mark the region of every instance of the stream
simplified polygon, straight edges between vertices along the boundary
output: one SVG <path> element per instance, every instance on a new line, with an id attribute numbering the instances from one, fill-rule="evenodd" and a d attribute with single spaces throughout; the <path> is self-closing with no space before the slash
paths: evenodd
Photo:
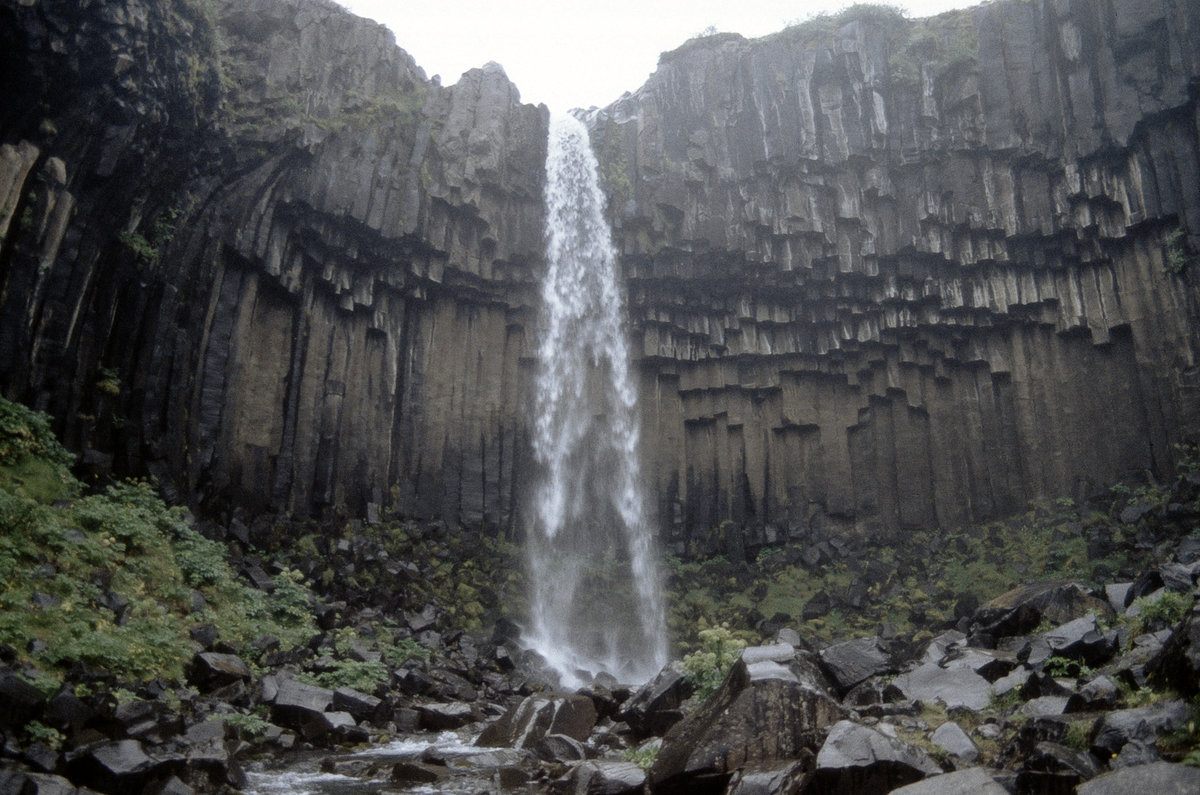
<path id="1" fill-rule="evenodd" d="M 475 734 L 446 732 L 418 734 L 349 754 L 324 751 L 298 751 L 247 762 L 245 766 L 248 782 L 243 791 L 249 795 L 353 795 L 382 792 L 471 794 L 495 788 L 494 778 L 498 768 L 517 764 L 527 753 L 513 749 L 474 747 Z M 426 763 L 426 768 L 444 768 L 444 775 L 436 782 L 418 783 L 391 780 L 393 768 L 399 763 Z"/>

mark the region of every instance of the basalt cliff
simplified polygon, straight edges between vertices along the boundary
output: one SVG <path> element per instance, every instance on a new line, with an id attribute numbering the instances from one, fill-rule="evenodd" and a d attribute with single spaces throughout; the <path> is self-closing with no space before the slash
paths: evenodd
<path id="1" fill-rule="evenodd" d="M 698 38 L 665 55 L 645 86 L 588 115 L 627 285 L 641 401 L 645 469 L 663 539 L 675 549 L 749 546 L 854 529 L 888 533 L 1000 515 L 1039 497 L 1086 497 L 1118 481 L 1167 475 L 1198 426 L 1197 252 L 1200 248 L 1199 5 L 1171 0 L 1004 0 L 920 21 L 862 7 L 751 41 L 729 33 Z M 354 17 L 327 0 L 0 0 L 0 391 L 51 413 L 85 468 L 153 474 L 170 495 L 208 510 L 370 516 L 379 509 L 519 534 L 530 467 L 528 432 L 543 242 L 542 186 L 548 111 L 526 104 L 496 64 L 468 72 L 449 88 L 429 79 L 380 26 Z"/>

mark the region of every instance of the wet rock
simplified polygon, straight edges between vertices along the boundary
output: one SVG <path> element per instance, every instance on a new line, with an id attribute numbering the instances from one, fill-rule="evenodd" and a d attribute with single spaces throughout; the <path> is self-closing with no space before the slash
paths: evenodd
<path id="1" fill-rule="evenodd" d="M 1034 748 L 1033 752 L 1025 762 L 1017 778 L 1018 792 L 1071 793 L 1080 782 L 1089 780 L 1099 774 L 1100 769 L 1094 758 L 1088 753 L 1075 750 L 1054 742 L 1040 742 Z"/>
<path id="2" fill-rule="evenodd" d="M 471 704 L 459 702 L 445 703 L 420 704 L 415 707 L 419 715 L 418 725 L 423 729 L 431 731 L 443 731 L 456 729 L 478 720 L 478 714 Z"/>
<path id="3" fill-rule="evenodd" d="M 1089 740 L 1092 753 L 1105 760 L 1116 754 L 1131 740 L 1153 741 L 1164 734 L 1186 725 L 1190 715 L 1187 706 L 1182 700 L 1173 700 L 1138 708 L 1113 711 L 1102 715 L 1093 727 Z"/>
<path id="4" fill-rule="evenodd" d="M 420 784 L 435 783 L 448 775 L 449 771 L 444 767 L 418 762 L 402 762 L 393 765 L 390 781 L 401 784 Z"/>
<path id="5" fill-rule="evenodd" d="M 832 645 L 818 652 L 821 665 L 832 680 L 840 693 L 844 693 L 869 677 L 893 671 L 896 665 L 887 650 L 880 644 L 876 637 L 858 639 Z"/>
<path id="6" fill-rule="evenodd" d="M 206 692 L 240 682 L 248 682 L 253 678 L 253 674 L 246 663 L 237 655 L 212 652 L 203 652 L 195 654 L 187 671 L 188 680 L 203 692 Z"/>
<path id="7" fill-rule="evenodd" d="M 347 711 L 358 721 L 378 721 L 385 710 L 384 701 L 374 696 L 362 693 L 349 687 L 341 687 L 333 692 L 332 706 L 333 710 Z"/>
<path id="8" fill-rule="evenodd" d="M 18 729 L 39 715 L 46 701 L 46 697 L 41 691 L 25 680 L 9 670 L 0 670 L 0 728 Z"/>
<path id="9" fill-rule="evenodd" d="M 0 770 L 0 792 L 9 793 L 16 795 L 77 795 L 80 791 L 68 780 L 60 776 L 43 773 L 27 772 L 12 770 Z"/>
<path id="10" fill-rule="evenodd" d="M 1169 687 L 1186 696 L 1195 696 L 1200 689 L 1200 603 L 1196 603 L 1182 621 L 1174 629 L 1159 651 L 1153 654 L 1147 662 L 1145 670 L 1150 680 L 1162 687 Z"/>
<path id="11" fill-rule="evenodd" d="M 970 768 L 965 770 L 935 775 L 891 791 L 891 795 L 1008 795 L 1008 791 L 996 781 L 991 772 L 983 768 Z"/>
<path id="12" fill-rule="evenodd" d="M 963 708 L 979 710 L 987 706 L 992 696 L 991 684 L 983 677 L 968 668 L 944 669 L 935 664 L 926 663 L 896 677 L 892 683 L 909 699 L 930 702 L 940 702 L 948 708 Z"/>
<path id="13" fill-rule="evenodd" d="M 969 764 L 978 761 L 980 754 L 979 749 L 962 728 L 955 721 L 947 721 L 932 732 L 929 739 L 952 756 Z"/>
<path id="14" fill-rule="evenodd" d="M 570 737 L 560 734 L 546 734 L 533 747 L 533 752 L 543 761 L 565 763 L 581 761 L 586 759 L 587 755 L 582 743 Z"/>
<path id="15" fill-rule="evenodd" d="M 120 792 L 139 791 L 150 779 L 160 765 L 146 753 L 141 743 L 136 740 L 129 739 L 101 743 L 67 754 L 67 767 L 72 780 L 85 781 L 90 785 L 103 791 Z"/>
<path id="16" fill-rule="evenodd" d="M 1128 597 L 1132 582 L 1123 582 L 1121 583 L 1112 583 L 1105 585 L 1105 595 L 1112 609 L 1118 614 L 1123 614 L 1129 602 Z"/>
<path id="17" fill-rule="evenodd" d="M 644 771 L 634 763 L 606 760 L 598 760 L 576 765 L 567 776 L 570 795 L 637 795 L 643 791 L 646 776 Z"/>
<path id="18" fill-rule="evenodd" d="M 646 684 L 636 690 L 617 713 L 617 719 L 627 723 L 636 737 L 658 736 L 663 734 L 682 718 L 681 704 L 693 693 L 693 687 L 676 665 L 668 665 Z"/>
<path id="19" fill-rule="evenodd" d="M 841 721 L 832 727 L 816 758 L 816 768 L 810 785 L 815 792 L 830 793 L 849 793 L 887 792 L 943 771 L 924 751 L 871 728 L 848 721 Z"/>
<path id="20" fill-rule="evenodd" d="M 985 603 L 974 615 L 972 623 L 975 630 L 998 638 L 1028 633 L 1044 620 L 1062 624 L 1080 618 L 1090 613 L 1106 618 L 1112 618 L 1113 612 L 1106 601 L 1093 596 L 1087 587 L 1078 583 L 1053 581 L 1030 584 L 1016 588 Z"/>
<path id="21" fill-rule="evenodd" d="M 1069 697 L 1064 712 L 1068 713 L 1077 712 L 1093 712 L 1110 710 L 1116 706 L 1120 697 L 1120 691 L 1116 684 L 1106 676 L 1101 675 L 1096 677 L 1084 685 L 1080 690 Z"/>
<path id="22" fill-rule="evenodd" d="M 1087 615 L 1074 620 L 1043 633 L 1040 637 L 1046 642 L 1054 656 L 1061 656 L 1079 660 L 1089 665 L 1099 665 L 1111 658 L 1117 647 L 1117 636 L 1115 632 L 1102 632 L 1094 615 Z"/>
<path id="23" fill-rule="evenodd" d="M 802 611 L 801 619 L 805 621 L 823 617 L 829 613 L 832 608 L 832 602 L 829 595 L 826 592 L 822 591 L 816 594 L 804 604 Z"/>
<path id="24" fill-rule="evenodd" d="M 1118 754 L 1109 760 L 1109 769 L 1115 770 L 1127 767 L 1150 764 L 1161 760 L 1161 756 L 1156 747 L 1152 742 L 1134 739 L 1126 743 Z"/>
<path id="25" fill-rule="evenodd" d="M 278 689 L 271 708 L 271 720 L 282 727 L 302 730 L 311 721 L 322 720 L 320 716 L 333 704 L 333 691 L 328 689 L 306 684 L 292 679 L 280 679 L 278 683 Z"/>
<path id="26" fill-rule="evenodd" d="M 815 758 L 811 753 L 806 751 L 802 760 L 798 761 L 783 762 L 772 765 L 756 764 L 737 770 L 725 790 L 725 795 L 798 795 L 805 791 L 805 787 L 815 763 Z"/>
<path id="27" fill-rule="evenodd" d="M 1028 758 L 1033 754 L 1038 744 L 1044 742 L 1061 743 L 1065 741 L 1068 729 L 1068 723 L 1061 718 L 1051 717 L 1034 717 L 1020 727 L 1002 750 L 996 761 L 997 766 L 1014 766 Z"/>
<path id="28" fill-rule="evenodd" d="M 60 756 L 58 752 L 41 742 L 33 742 L 28 744 L 21 755 L 21 759 L 34 770 L 46 773 L 53 773 L 58 767 Z"/>
<path id="29" fill-rule="evenodd" d="M 1160 761 L 1145 765 L 1130 767 L 1104 774 L 1079 785 L 1076 791 L 1078 795 L 1128 795 L 1132 793 L 1152 793 L 1156 795 L 1192 795 L 1200 790 L 1200 768 Z"/>
<path id="30" fill-rule="evenodd" d="M 1065 712 L 1068 702 L 1068 697 L 1050 695 L 1037 697 L 1029 700 L 1019 708 L 1018 713 L 1030 717 L 1043 717 L 1061 715 Z"/>
<path id="31" fill-rule="evenodd" d="M 735 769 L 748 764 L 794 759 L 806 749 L 811 751 L 820 745 L 825 728 L 844 717 L 844 710 L 821 689 L 799 681 L 792 672 L 775 662 L 763 661 L 747 666 L 740 658 L 734 665 L 724 683 L 700 709 L 684 718 L 664 736 L 658 755 L 648 773 L 651 788 L 656 792 L 687 792 L 698 787 L 724 784 Z"/>
<path id="32" fill-rule="evenodd" d="M 63 688 L 47 702 L 41 718 L 45 724 L 60 731 L 67 732 L 72 732 L 81 728 L 96 715 L 93 709 L 79 698 L 68 688 Z"/>
<path id="33" fill-rule="evenodd" d="M 435 628 L 439 615 L 437 608 L 433 605 L 426 605 L 421 611 L 410 613 L 406 615 L 406 623 L 409 629 L 414 633 L 418 633 Z"/>
<path id="34" fill-rule="evenodd" d="M 555 696 L 529 696 L 485 728 L 474 744 L 478 746 L 520 748 L 533 748 L 540 739 L 548 734 L 562 734 L 582 742 L 586 741 L 597 720 L 595 706 L 589 697 L 574 694 Z"/>

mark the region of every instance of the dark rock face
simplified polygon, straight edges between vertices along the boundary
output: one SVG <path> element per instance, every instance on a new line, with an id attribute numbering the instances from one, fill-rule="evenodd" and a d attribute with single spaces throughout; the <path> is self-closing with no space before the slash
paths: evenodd
<path id="1" fill-rule="evenodd" d="M 842 721 L 833 726 L 816 759 L 816 769 L 812 784 L 814 791 L 833 793 L 884 793 L 942 771 L 923 751 L 872 729 L 849 721 Z"/>
<path id="2" fill-rule="evenodd" d="M 720 791 L 737 768 L 800 758 L 806 753 L 810 755 L 819 747 L 827 728 L 843 717 L 845 711 L 829 696 L 798 680 L 792 672 L 775 662 L 765 661 L 748 664 L 739 659 L 717 692 L 702 707 L 679 722 L 665 735 L 659 752 L 648 773 L 651 790 L 662 793 Z"/>
<path id="3" fill-rule="evenodd" d="M 1002 514 L 1034 496 L 1087 493 L 1132 471 L 1168 472 L 1179 430 L 1196 420 L 1192 274 L 1175 272 L 1200 245 L 1196 104 L 1187 89 L 1200 70 L 1188 33 L 1200 27 L 1196 4 L 1113 0 L 1100 15 L 1084 2 L 999 2 L 925 21 L 854 21 L 818 34 L 799 27 L 751 43 L 732 35 L 701 38 L 665 55 L 648 84 L 591 119 L 627 279 L 641 374 L 648 470 L 663 531 L 680 546 L 730 519 L 743 546 L 857 522 L 887 530 Z M 2 0 L 0 25 L 0 390 L 53 413 L 67 442 L 99 466 L 153 474 L 177 497 L 217 510 L 233 505 L 305 515 L 333 508 L 366 517 L 385 502 L 408 514 L 492 527 L 512 526 L 521 495 L 538 278 L 542 264 L 542 184 L 547 111 L 526 105 L 497 65 L 470 71 L 452 88 L 431 83 L 381 27 L 353 17 L 328 0 L 214 0 L 215 22 L 189 3 Z"/>
<path id="4" fill-rule="evenodd" d="M 1182 31 L 1200 24 L 1200 9 L 1165 2 L 1117 1 L 1106 16 L 1079 2 L 994 3 L 917 23 L 850 21 L 835 32 L 809 33 L 801 26 L 751 43 L 731 34 L 697 39 L 666 55 L 645 87 L 597 114 L 595 138 L 610 191 L 642 353 L 659 505 L 677 506 L 676 540 L 704 532 L 722 520 L 807 529 L 835 517 L 871 518 L 891 527 L 953 523 L 1008 510 L 1034 495 L 1085 493 L 1136 465 L 1161 470 L 1160 443 L 1193 408 L 1166 380 L 1191 377 L 1192 348 L 1172 365 L 1169 339 L 1190 324 L 1189 284 L 1164 272 L 1165 233 L 1183 222 L 1193 244 L 1200 227 L 1194 154 L 1194 107 L 1187 90 L 1199 64 Z M 932 38 L 969 54 L 950 66 L 905 54 L 904 36 Z"/>

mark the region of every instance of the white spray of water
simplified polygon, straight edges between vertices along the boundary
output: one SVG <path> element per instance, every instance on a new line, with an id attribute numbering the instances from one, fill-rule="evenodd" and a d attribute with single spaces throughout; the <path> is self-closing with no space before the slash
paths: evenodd
<path id="1" fill-rule="evenodd" d="M 538 355 L 533 448 L 542 477 L 536 489 L 528 547 L 532 588 L 531 625 L 525 640 L 551 663 L 568 687 L 579 686 L 590 675 L 603 670 L 630 684 L 648 680 L 667 662 L 667 647 L 663 603 L 652 531 L 648 523 L 640 479 L 636 389 L 629 372 L 629 353 L 624 326 L 624 302 L 594 158 L 585 126 L 572 116 L 556 116 L 551 123 L 547 161 L 547 273 L 543 287 L 542 334 Z"/>

